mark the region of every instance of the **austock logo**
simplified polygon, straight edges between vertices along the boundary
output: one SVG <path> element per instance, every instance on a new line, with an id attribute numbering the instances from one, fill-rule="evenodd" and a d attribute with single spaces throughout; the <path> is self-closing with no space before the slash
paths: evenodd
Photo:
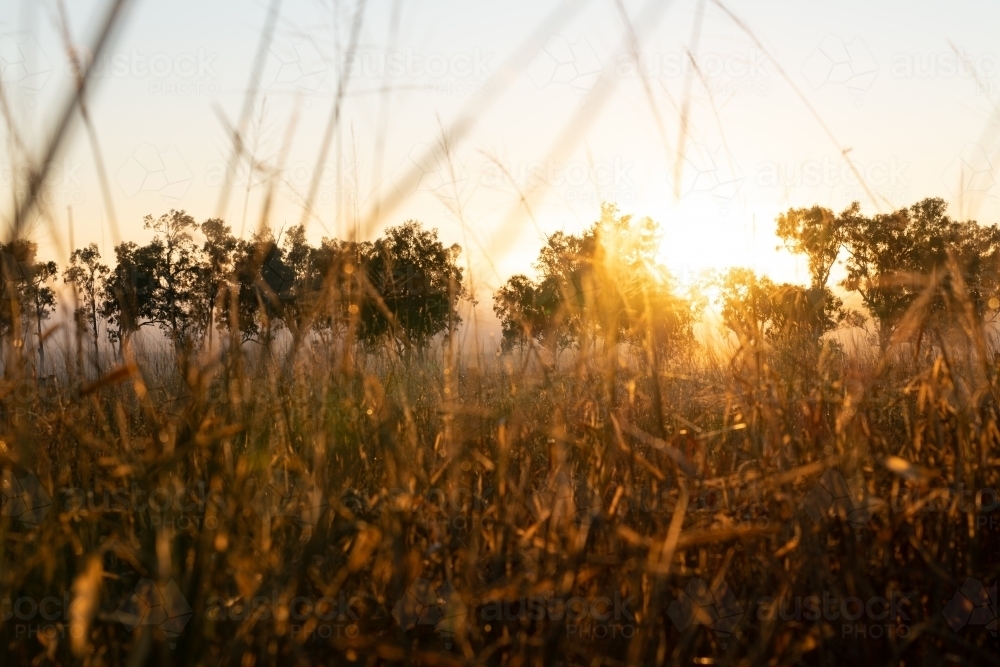
<path id="1" fill-rule="evenodd" d="M 905 205 L 910 199 L 911 184 L 906 173 L 911 164 L 893 156 L 888 159 L 865 162 L 855 161 L 848 162 L 842 157 L 827 155 L 820 158 L 802 161 L 767 161 L 758 163 L 754 179 L 757 186 L 765 188 L 779 188 L 792 191 L 801 188 L 831 190 L 839 202 L 869 201 L 875 191 L 879 198 Z"/>
<path id="2" fill-rule="evenodd" d="M 961 484 L 953 486 L 926 488 L 900 488 L 898 493 L 892 498 L 891 505 L 894 512 L 921 515 L 932 513 L 949 513 L 954 508 L 963 513 L 974 515 L 976 528 L 980 530 L 994 530 L 1000 523 L 1000 518 L 994 513 L 998 506 L 998 491 L 992 488 L 967 489 Z"/>
<path id="3" fill-rule="evenodd" d="M 404 596 L 393 606 L 392 615 L 403 630 L 408 631 L 417 626 L 432 626 L 441 635 L 446 647 L 451 649 L 453 637 L 466 622 L 468 617 L 468 609 L 449 580 L 437 585 L 424 578 L 417 578 L 407 590 Z"/>
<path id="4" fill-rule="evenodd" d="M 894 54 L 891 59 L 890 74 L 895 78 L 916 78 L 920 79 L 943 78 L 989 79 L 996 77 L 1000 69 L 1000 59 L 996 54 L 987 52 L 971 53 L 963 49 L 957 52 L 950 51 L 935 53 L 902 52 Z"/>
<path id="5" fill-rule="evenodd" d="M 742 607 L 725 581 L 718 582 L 714 587 L 700 577 L 689 580 L 679 598 L 670 603 L 667 613 L 677 629 L 683 632 L 694 625 L 703 625 L 710 629 L 722 648 L 727 648 L 729 639 L 743 618 L 744 613 Z"/>
<path id="6" fill-rule="evenodd" d="M 61 489 L 60 493 L 64 500 L 63 508 L 72 514 L 85 510 L 92 512 L 130 512 L 149 513 L 151 526 L 175 528 L 182 530 L 206 528 L 213 529 L 218 528 L 218 518 L 210 509 L 218 512 L 224 508 L 225 500 L 222 492 L 208 488 L 202 480 L 195 485 L 164 486 L 146 490 L 134 481 L 130 487 L 104 488 L 97 493 L 75 487 Z"/>
<path id="7" fill-rule="evenodd" d="M 789 598 L 762 597 L 757 601 L 756 618 L 763 621 L 806 622 L 825 621 L 829 623 L 840 622 L 840 634 L 842 638 L 852 637 L 856 639 L 880 639 L 884 637 L 905 638 L 910 633 L 909 617 L 903 606 L 911 599 L 894 591 L 889 598 L 874 596 L 864 599 L 858 596 L 838 597 L 825 590 L 822 595 L 797 596 Z"/>
<path id="8" fill-rule="evenodd" d="M 68 631 L 73 638 L 81 638 L 81 626 L 73 622 L 80 618 L 80 607 L 75 605 L 70 591 L 65 590 L 58 594 L 41 597 L 21 596 L 15 599 L 5 598 L 0 601 L 0 629 L 8 632 L 12 631 L 15 639 L 27 638 L 31 640 L 36 638 L 40 641 L 53 641 L 66 637 Z"/>
<path id="9" fill-rule="evenodd" d="M 854 527 L 856 538 L 861 539 L 861 529 L 865 527 L 874 514 L 886 504 L 870 493 L 863 477 L 859 472 L 848 482 L 840 471 L 828 468 L 822 475 L 803 500 L 800 507 L 810 518 L 813 522 L 818 523 L 829 517 L 836 517 L 845 520 Z"/>
<path id="10" fill-rule="evenodd" d="M 45 188 L 38 194 L 46 204 L 79 204 L 85 200 L 85 186 L 82 173 L 84 168 L 83 162 L 64 157 L 49 163 Z M 16 163 L 0 159 L 0 188 L 14 191 L 18 197 L 23 197 L 31 186 L 37 168 L 27 162 Z"/>
<path id="11" fill-rule="evenodd" d="M 988 590 L 980 580 L 967 578 L 963 585 L 946 605 L 943 612 L 947 622 L 953 631 L 958 632 L 967 626 L 984 626 L 995 638 L 997 635 L 998 616 L 997 609 L 997 585 L 996 581 Z"/>
<path id="12" fill-rule="evenodd" d="M 334 638 L 356 638 L 360 631 L 358 625 L 359 618 L 357 609 L 363 608 L 369 600 L 363 596 L 340 591 L 337 597 L 327 596 L 316 598 L 309 596 L 299 596 L 289 599 L 273 591 L 270 597 L 261 595 L 250 598 L 226 598 L 215 596 L 208 598 L 205 613 L 207 619 L 217 622 L 222 621 L 242 622 L 248 619 L 260 623 L 273 619 L 279 621 L 290 621 L 290 634 L 324 640 Z"/>
<path id="13" fill-rule="evenodd" d="M 695 58 L 685 51 L 655 52 L 641 52 L 637 60 L 629 53 L 619 54 L 616 61 L 615 75 L 624 79 L 644 78 L 668 80 L 695 75 L 709 94 L 766 96 L 770 93 L 769 72 L 771 65 L 765 53 L 754 48 L 744 51 L 720 53 L 716 52 L 699 53 Z"/>
<path id="14" fill-rule="evenodd" d="M 340 503 L 351 511 L 357 513 L 389 511 L 415 512 L 423 524 L 437 524 L 438 528 L 447 531 L 467 532 L 472 528 L 473 514 L 481 514 L 487 510 L 489 503 L 487 499 L 468 488 L 456 485 L 447 489 L 435 487 L 416 493 L 400 488 L 390 489 L 383 498 L 376 500 L 370 507 L 366 500 L 353 493 L 347 493 Z"/>
<path id="15" fill-rule="evenodd" d="M 193 610 L 172 578 L 163 585 L 148 578 L 141 578 L 129 596 L 122 602 L 117 611 L 117 618 L 130 632 L 141 626 L 153 626 L 165 635 L 171 648 L 175 648 L 177 639 L 183 631 L 193 614 Z"/>
<path id="16" fill-rule="evenodd" d="M 44 518 L 53 505 L 52 500 L 41 484 L 37 476 L 30 472 L 17 473 L 5 467 L 0 473 L 0 515 L 9 516 L 23 525 L 30 528 L 37 527 Z"/>
<path id="17" fill-rule="evenodd" d="M 493 85 L 487 81 L 494 74 L 491 65 L 494 55 L 477 48 L 468 52 L 444 53 L 440 52 L 422 53 L 408 47 L 405 51 L 389 51 L 378 49 L 361 49 L 354 53 L 347 65 L 347 71 L 351 78 L 402 80 L 414 83 L 422 83 L 425 92 L 461 95 L 479 94 L 488 95 L 493 94 Z"/>
<path id="18" fill-rule="evenodd" d="M 87 69 L 90 79 L 126 79 L 149 80 L 149 94 L 172 96 L 216 95 L 220 92 L 219 75 L 213 66 L 220 53 L 206 51 L 203 47 L 193 51 L 167 53 L 163 52 L 145 53 L 134 47 L 127 51 L 108 53 L 95 60 L 92 54 L 84 50 L 79 51 L 80 67 Z M 75 78 L 77 74 L 75 64 L 66 62 L 65 75 Z"/>
<path id="19" fill-rule="evenodd" d="M 510 185 L 525 192 L 544 186 L 555 189 L 569 201 L 618 201 L 622 203 L 633 203 L 637 196 L 638 185 L 636 181 L 639 176 L 633 173 L 637 162 L 628 161 L 616 156 L 609 160 L 570 160 L 564 163 L 548 156 L 544 159 L 519 162 L 507 169 L 496 163 L 487 163 L 480 173 L 479 181 L 484 186 L 493 189 L 502 189 Z"/>
<path id="20" fill-rule="evenodd" d="M 556 622 L 565 621 L 566 636 L 587 640 L 596 639 L 632 638 L 636 631 L 636 618 L 631 608 L 634 602 L 633 595 L 624 599 L 618 590 L 610 597 L 604 596 L 592 598 L 574 597 L 566 598 L 554 595 L 550 592 L 512 599 L 488 598 L 482 601 L 478 616 L 484 622 L 487 633 L 492 629 L 491 623 L 515 623 L 546 620 Z"/>

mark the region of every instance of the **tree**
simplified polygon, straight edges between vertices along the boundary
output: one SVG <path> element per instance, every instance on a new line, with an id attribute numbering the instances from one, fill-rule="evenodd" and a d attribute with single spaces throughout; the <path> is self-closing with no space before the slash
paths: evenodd
<path id="1" fill-rule="evenodd" d="M 196 316 L 199 298 L 198 285 L 201 271 L 200 252 L 192 234 L 198 227 L 194 219 L 183 211 L 172 211 L 155 219 L 150 216 L 145 217 L 144 227 L 158 232 L 148 247 L 155 258 L 153 275 L 154 283 L 152 318 L 170 337 L 178 349 L 190 343 L 197 334 L 201 323 Z"/>
<path id="2" fill-rule="evenodd" d="M 786 283 L 776 284 L 766 276 L 759 276 L 751 268 L 735 267 L 728 270 L 720 282 L 723 323 L 744 341 L 780 343 L 816 341 L 826 333 L 851 320 L 851 313 L 843 309 L 842 301 L 827 287 L 806 287 Z"/>
<path id="3" fill-rule="evenodd" d="M 324 276 L 320 265 L 329 259 L 323 249 L 312 248 L 307 241 L 304 227 L 299 225 L 291 228 L 285 233 L 282 248 L 282 258 L 292 277 L 291 295 L 286 302 L 284 319 L 286 324 L 297 332 L 301 332 L 310 320 L 316 316 L 322 291 Z"/>
<path id="4" fill-rule="evenodd" d="M 642 346 L 652 343 L 657 349 L 656 356 L 691 340 L 696 308 L 691 300 L 678 295 L 675 280 L 656 260 L 659 239 L 657 224 L 649 218 L 637 219 L 629 215 L 619 215 L 614 205 L 602 206 L 601 219 L 578 236 L 557 232 L 547 237 L 534 266 L 540 277 L 536 282 L 522 275 L 514 276 L 494 294 L 494 310 L 502 323 L 505 349 L 522 344 L 530 338 L 547 343 L 556 354 L 560 348 L 602 336 L 607 350 L 613 351 L 619 340 Z"/>
<path id="5" fill-rule="evenodd" d="M 30 305 L 26 324 L 33 321 L 38 348 L 39 362 L 38 373 L 44 369 L 44 342 L 42 332 L 42 323 L 50 317 L 55 308 L 55 292 L 48 284 L 58 276 L 58 268 L 55 262 L 49 261 L 35 262 L 35 256 L 37 249 L 37 245 L 31 242 L 30 259 L 21 265 L 21 271 L 20 286 L 22 302 Z"/>
<path id="6" fill-rule="evenodd" d="M 438 240 L 437 230 L 425 230 L 417 221 L 409 221 L 401 225 L 387 229 L 384 236 L 367 248 L 363 261 L 364 274 L 372 290 L 360 307 L 359 336 L 369 343 L 389 338 L 408 351 L 414 346 L 422 347 L 435 335 L 458 325 L 461 321 L 456 312 L 458 301 L 469 298 L 463 277 L 463 269 L 456 264 L 461 248 L 457 244 L 447 248 Z"/>
<path id="7" fill-rule="evenodd" d="M 109 335 L 123 347 L 129 336 L 143 326 L 155 325 L 165 332 L 178 351 L 190 345 L 207 325 L 203 314 L 204 294 L 204 267 L 201 261 L 201 251 L 194 240 L 193 232 L 199 228 L 194 219 L 183 211 L 172 210 L 158 218 L 145 216 L 144 227 L 157 233 L 149 244 L 141 247 L 132 242 L 124 242 L 115 247 L 117 263 L 106 284 L 104 292 L 104 313 L 109 322 Z"/>
<path id="8" fill-rule="evenodd" d="M 680 296 L 674 278 L 667 269 L 658 263 L 656 255 L 660 242 L 658 225 L 649 217 L 637 219 L 629 215 L 619 215 L 613 205 L 604 204 L 600 221 L 593 226 L 594 251 L 592 283 L 595 305 L 602 316 L 600 324 L 605 338 L 615 342 L 620 339 L 638 346 L 655 345 L 658 356 L 691 340 L 696 307 L 692 300 Z"/>
<path id="9" fill-rule="evenodd" d="M 64 282 L 73 286 L 79 303 L 75 315 L 78 322 L 86 322 L 90 325 L 93 339 L 95 368 L 100 372 L 99 338 L 98 329 L 98 309 L 105 282 L 110 272 L 109 268 L 100 261 L 101 257 L 97 244 L 91 243 L 87 247 L 74 250 L 70 257 L 70 263 L 63 274 Z"/>
<path id="10" fill-rule="evenodd" d="M 926 199 L 908 208 L 868 217 L 855 212 L 846 218 L 847 278 L 842 282 L 846 289 L 858 292 L 867 310 L 877 323 L 880 346 L 885 347 L 901 319 L 927 285 L 927 276 L 939 272 L 940 289 L 928 308 L 931 317 L 939 318 L 945 311 L 947 298 L 954 297 L 952 279 L 942 272 L 950 256 L 954 258 L 965 282 L 976 313 L 981 317 L 989 299 L 1000 287 L 1000 229 L 995 225 L 981 226 L 974 221 L 958 222 L 946 215 L 946 203 L 941 199 Z"/>
<path id="11" fill-rule="evenodd" d="M 276 324 L 284 314 L 286 306 L 293 300 L 294 272 L 284 263 L 281 249 L 276 243 L 270 230 L 266 229 L 252 237 L 250 241 L 242 240 L 238 241 L 234 256 L 234 270 L 237 293 L 237 310 L 239 314 L 239 323 L 228 322 L 229 326 L 237 325 L 244 341 L 256 339 L 262 332 L 269 341 Z"/>
<path id="12" fill-rule="evenodd" d="M 776 323 L 776 318 L 772 297 L 776 290 L 776 285 L 766 276 L 758 276 L 752 269 L 740 267 L 732 267 L 724 275 L 720 283 L 721 316 L 724 324 L 743 340 L 758 342 L 769 336 Z"/>
<path id="13" fill-rule="evenodd" d="M 44 345 L 41 324 L 52 315 L 55 305 L 55 294 L 48 283 L 57 276 L 58 268 L 54 261 L 37 261 L 37 243 L 24 239 L 16 239 L 8 244 L 0 244 L 0 257 L 2 261 L 2 271 L 0 275 L 0 293 L 2 300 L 0 311 L 0 332 L 4 335 L 21 334 L 18 340 L 23 340 L 33 328 L 37 340 L 39 360 L 39 374 L 44 367 Z M 21 331 L 16 330 L 20 325 Z"/>
<path id="14" fill-rule="evenodd" d="M 120 355 L 127 346 L 130 337 L 142 327 L 156 323 L 157 308 L 155 304 L 158 287 L 155 274 L 159 257 L 158 249 L 151 245 L 139 247 L 135 242 L 124 242 L 115 246 L 116 264 L 104 283 L 101 313 L 106 320 L 109 339 L 117 343 Z"/>
<path id="15" fill-rule="evenodd" d="M 552 347 L 556 353 L 571 343 L 570 331 L 556 323 L 561 304 L 559 289 L 552 278 L 544 280 L 537 285 L 526 276 L 519 274 L 512 277 L 494 293 L 494 311 L 501 323 L 502 329 L 502 347 L 506 352 L 517 346 L 521 348 L 531 339 Z"/>
<path id="16" fill-rule="evenodd" d="M 847 237 L 849 222 L 857 216 L 860 205 L 856 202 L 837 217 L 828 209 L 817 206 L 807 209 L 791 209 L 777 218 L 776 225 L 776 235 L 783 240 L 786 247 L 792 252 L 805 255 L 808 260 L 812 288 L 821 288 L 826 286 L 832 268 L 836 262 Z"/>
<path id="17" fill-rule="evenodd" d="M 6 337 L 19 333 L 19 327 L 23 320 L 22 285 L 29 266 L 33 263 L 36 250 L 36 245 L 24 239 L 16 239 L 7 244 L 0 243 L 0 270 L 0 296 L 2 296 L 2 308 L 0 308 L 0 334 Z"/>
<path id="18" fill-rule="evenodd" d="M 313 326 L 317 331 L 336 335 L 359 323 L 361 311 L 365 296 L 364 262 L 372 253 L 373 245 L 366 241 L 342 241 L 324 238 L 318 248 L 313 248 L 311 254 L 311 280 L 315 281 L 310 299 L 314 305 Z"/>
<path id="19" fill-rule="evenodd" d="M 810 275 L 810 285 L 805 290 L 788 285 L 784 286 L 780 299 L 782 305 L 778 313 L 784 313 L 788 322 L 809 323 L 806 329 L 816 340 L 839 323 L 848 320 L 855 322 L 859 319 L 855 314 L 844 310 L 842 301 L 831 293 L 827 285 L 830 273 L 842 250 L 859 215 L 860 206 L 856 201 L 839 215 L 834 215 L 831 210 L 818 206 L 809 208 L 791 209 L 777 218 L 776 233 L 790 251 L 807 256 Z"/>
<path id="20" fill-rule="evenodd" d="M 228 303 L 235 293 L 233 274 L 235 269 L 234 256 L 239 241 L 231 234 L 231 228 L 218 218 L 212 218 L 202 223 L 200 229 L 205 238 L 202 248 L 202 266 L 198 276 L 198 286 L 197 291 L 201 294 L 200 309 L 203 313 L 203 327 L 210 337 L 216 322 L 216 308 L 220 303 L 223 310 L 219 319 L 226 321 L 228 313 Z"/>

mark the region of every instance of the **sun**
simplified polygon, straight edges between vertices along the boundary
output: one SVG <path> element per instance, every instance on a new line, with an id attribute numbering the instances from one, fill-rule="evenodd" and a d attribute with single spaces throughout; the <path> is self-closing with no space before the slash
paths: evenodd
<path id="1" fill-rule="evenodd" d="M 731 267 L 746 267 L 783 281 L 798 282 L 802 268 L 792 255 L 778 248 L 780 241 L 773 233 L 773 224 L 760 222 L 774 218 L 770 213 L 757 214 L 741 206 L 721 207 L 718 198 L 689 195 L 677 201 L 669 196 L 638 204 L 634 213 L 651 216 L 660 226 L 660 243 L 656 257 L 658 262 L 667 267 L 681 286 L 690 285 L 702 280 L 706 273 L 722 273 Z"/>

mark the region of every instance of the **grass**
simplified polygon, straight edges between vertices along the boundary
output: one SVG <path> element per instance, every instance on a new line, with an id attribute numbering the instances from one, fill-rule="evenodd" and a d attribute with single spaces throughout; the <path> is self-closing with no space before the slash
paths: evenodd
<path id="1" fill-rule="evenodd" d="M 332 347 L 311 339 L 292 350 L 279 343 L 187 358 L 137 346 L 98 379 L 81 372 L 84 341 L 67 344 L 57 375 L 39 379 L 31 369 L 33 351 L 5 339 L 0 399 L 0 466 L 4 475 L 0 516 L 0 654 L 4 665 L 317 665 L 321 664 L 506 665 L 832 665 L 995 664 L 1000 476 L 1000 349 L 960 304 L 943 319 L 906 321 L 912 335 L 885 350 L 795 340 L 773 345 L 696 346 L 651 368 L 640 349 L 567 351 L 553 368 L 534 355 L 459 354 L 443 344 L 402 359 L 391 349 L 361 349 L 350 334 Z M 48 170 L 78 109 L 90 133 L 82 70 L 24 195 L 17 197 L 12 237 L 21 239 L 40 201 Z M 575 145 L 610 87 L 600 84 L 553 148 L 556 155 Z M 245 135 L 258 90 L 252 85 L 233 133 L 232 172 L 247 155 Z M 461 140 L 487 103 L 471 105 L 442 136 L 440 149 Z M 559 9 L 510 61 L 520 70 L 567 9 Z M 109 2 L 93 54 L 98 59 L 127 2 Z M 394 194 L 358 225 L 369 233 L 397 202 Z M 343 88 L 340 84 L 327 136 L 336 129 Z M 278 15 L 275 10 L 262 34 L 262 53 Z"/>
<path id="2" fill-rule="evenodd" d="M 831 347 L 737 348 L 731 356 L 695 352 L 651 374 L 643 359 L 624 349 L 609 370 L 605 355 L 566 354 L 555 371 L 526 357 L 449 356 L 447 348 L 403 360 L 388 352 L 305 347 L 292 357 L 280 347 L 194 363 L 183 376 L 162 352 L 139 355 L 94 384 L 68 375 L 43 389 L 9 376 L 3 394 L 1 462 L 31 504 L 52 506 L 27 516 L 6 505 L 1 519 L 2 650 L 14 664 L 505 664 L 992 664 L 997 644 L 979 615 L 950 623 L 945 607 L 969 578 L 993 586 L 998 568 L 996 357 L 977 358 L 969 344 L 942 338 L 939 346 L 844 354 Z M 651 409 L 652 382 L 660 383 L 662 417 Z M 842 488 L 849 497 L 836 502 L 821 490 Z M 42 493 L 29 489 L 32 472 Z"/>

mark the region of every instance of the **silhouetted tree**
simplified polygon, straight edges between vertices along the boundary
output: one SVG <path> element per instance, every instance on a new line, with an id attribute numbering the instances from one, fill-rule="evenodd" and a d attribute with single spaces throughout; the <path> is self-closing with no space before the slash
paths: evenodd
<path id="1" fill-rule="evenodd" d="M 868 217 L 859 214 L 857 206 L 851 207 L 849 215 L 844 215 L 847 278 L 842 282 L 845 288 L 859 293 L 866 308 L 877 324 L 880 345 L 884 347 L 903 316 L 926 286 L 929 274 L 941 273 L 951 253 L 963 278 L 977 314 L 982 315 L 990 297 L 1000 288 L 1000 229 L 996 225 L 982 226 L 974 221 L 957 222 L 946 215 L 946 203 L 941 199 L 926 199 L 908 208 Z M 931 301 L 930 314 L 938 317 L 944 310 L 945 299 L 952 291 L 951 279 L 943 273 L 940 278 L 940 293 Z"/>
<path id="2" fill-rule="evenodd" d="M 178 348 L 188 345 L 197 334 L 202 323 L 197 316 L 199 300 L 198 288 L 202 266 L 200 252 L 192 233 L 199 228 L 194 219 L 183 211 L 172 211 L 155 219 L 150 216 L 145 217 L 144 228 L 154 230 L 157 234 L 148 246 L 156 256 L 153 274 L 156 288 L 153 294 L 152 318 L 167 333 Z"/>
<path id="3" fill-rule="evenodd" d="M 106 320 L 109 339 L 117 344 L 120 355 L 124 350 L 131 336 L 143 326 L 155 324 L 158 310 L 156 304 L 158 286 L 156 278 L 157 264 L 160 257 L 159 249 L 151 244 L 141 247 L 133 242 L 124 242 L 115 246 L 116 264 L 105 281 L 101 313 Z"/>
<path id="4" fill-rule="evenodd" d="M 842 301 L 831 292 L 827 285 L 830 273 L 850 235 L 851 230 L 859 216 L 860 206 L 856 201 L 838 216 L 830 210 L 816 205 L 810 208 L 792 209 L 777 218 L 776 235 L 783 240 L 786 248 L 807 258 L 810 275 L 810 285 L 805 289 L 786 284 L 778 297 L 788 323 L 798 323 L 799 332 L 810 332 L 817 341 L 823 334 L 843 322 L 859 323 L 863 318 L 853 311 L 844 309 Z"/>
<path id="5" fill-rule="evenodd" d="M 322 305 L 320 301 L 323 297 L 324 268 L 328 257 L 322 246 L 318 248 L 311 247 L 306 239 L 304 226 L 299 225 L 291 228 L 285 233 L 282 245 L 282 259 L 292 277 L 291 293 L 286 299 L 284 314 L 285 323 L 299 335 L 305 334 L 304 329 L 317 317 Z"/>
<path id="6" fill-rule="evenodd" d="M 502 348 L 508 351 L 515 346 L 522 348 L 531 338 L 543 345 L 548 345 L 557 351 L 568 346 L 572 341 L 568 329 L 557 325 L 556 321 L 562 302 L 557 284 L 554 279 L 546 279 L 537 284 L 525 276 L 520 274 L 511 277 L 494 295 L 494 311 L 501 323 L 502 331 Z"/>
<path id="7" fill-rule="evenodd" d="M 38 348 L 39 366 L 37 372 L 41 373 L 44 368 L 44 339 L 42 329 L 42 323 L 49 318 L 55 307 L 55 292 L 48 284 L 58 276 L 58 267 L 54 261 L 36 261 L 37 245 L 29 242 L 29 250 L 25 262 L 19 264 L 20 269 L 19 286 L 22 302 L 28 304 L 26 311 L 28 316 L 25 320 L 26 325 L 33 324 Z"/>
<path id="8" fill-rule="evenodd" d="M 75 315 L 78 322 L 86 322 L 91 328 L 94 351 L 94 366 L 100 372 L 99 337 L 99 303 L 101 299 L 105 281 L 111 270 L 100 261 L 101 257 L 97 244 L 91 243 L 87 247 L 74 250 L 70 257 L 70 262 L 63 274 L 64 282 L 73 286 L 77 296 L 78 304 Z"/>
<path id="9" fill-rule="evenodd" d="M 270 340 L 274 330 L 294 296 L 294 272 L 283 261 L 281 248 L 277 245 L 270 230 L 265 229 L 248 240 L 239 240 L 234 253 L 234 261 L 239 323 L 227 322 L 230 327 L 237 324 L 244 341 L 257 339 L 263 334 L 266 342 Z"/>
<path id="10" fill-rule="evenodd" d="M 201 295 L 199 308 L 203 313 L 203 327 L 210 337 L 218 319 L 223 324 L 228 321 L 229 301 L 236 293 L 234 278 L 234 255 L 238 246 L 238 242 L 231 232 L 231 228 L 220 219 L 212 218 L 202 223 L 200 229 L 205 238 L 202 248 L 202 265 L 198 277 L 198 291 Z M 221 313 L 217 313 L 216 309 L 221 307 Z"/>
<path id="11" fill-rule="evenodd" d="M 0 333 L 6 336 L 16 333 L 20 334 L 19 340 L 25 339 L 32 330 L 37 339 L 39 364 L 38 373 L 44 368 L 44 344 L 41 324 L 49 318 L 55 307 L 55 294 L 49 284 L 57 275 L 58 269 L 54 261 L 37 261 L 37 243 L 24 239 L 17 239 L 8 244 L 0 244 L 0 256 L 2 263 L 0 274 L 0 294 L 2 298 L 0 305 Z M 15 330 L 20 325 L 20 331 Z"/>
<path id="12" fill-rule="evenodd" d="M 470 298 L 463 280 L 463 269 L 456 264 L 461 249 L 457 244 L 447 248 L 438 240 L 437 230 L 425 230 L 418 222 L 411 221 L 387 229 L 384 236 L 365 249 L 363 268 L 370 290 L 360 307 L 359 334 L 364 341 L 372 342 L 389 338 L 408 351 L 414 346 L 422 347 L 435 335 L 460 323 L 456 310 L 459 300 Z"/>

